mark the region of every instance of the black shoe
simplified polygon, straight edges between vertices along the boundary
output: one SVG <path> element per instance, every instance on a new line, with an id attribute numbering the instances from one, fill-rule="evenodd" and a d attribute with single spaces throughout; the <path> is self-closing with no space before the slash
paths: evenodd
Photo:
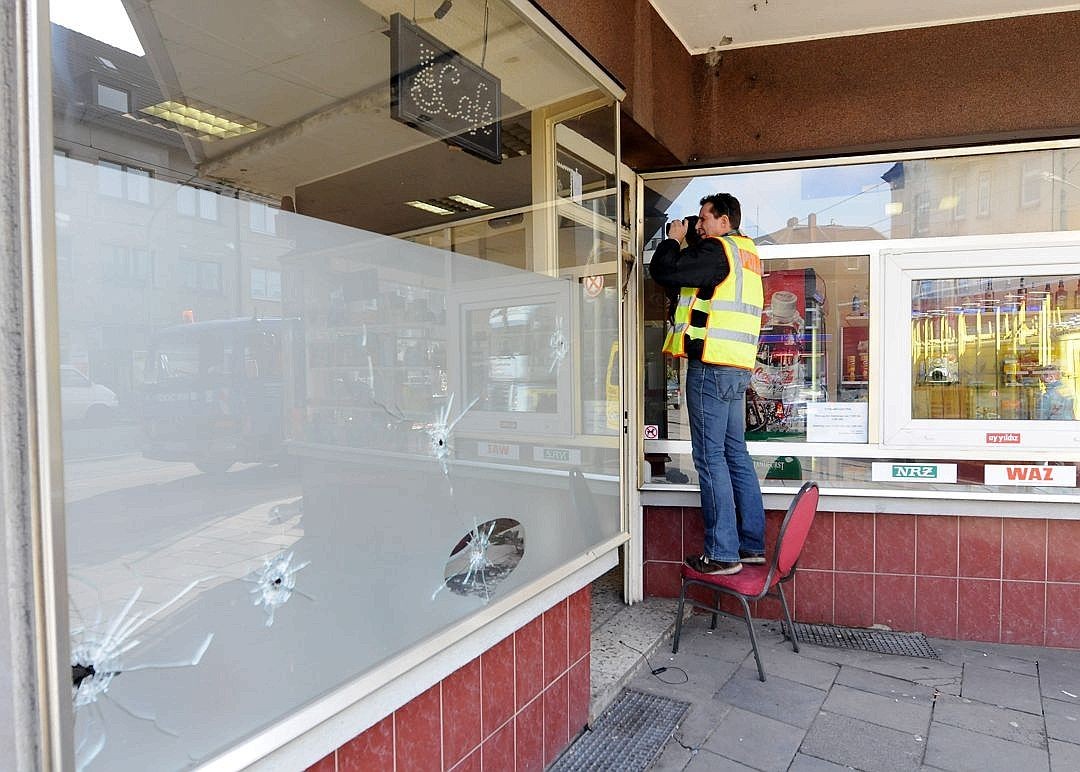
<path id="1" fill-rule="evenodd" d="M 766 562 L 764 554 L 754 553 L 740 550 L 740 562 L 747 564 L 763 564 Z"/>
<path id="2" fill-rule="evenodd" d="M 685 562 L 692 569 L 698 573 L 712 575 L 728 575 L 737 573 L 741 571 L 743 566 L 741 562 L 714 561 L 703 555 L 698 556 L 696 555 L 687 558 Z"/>

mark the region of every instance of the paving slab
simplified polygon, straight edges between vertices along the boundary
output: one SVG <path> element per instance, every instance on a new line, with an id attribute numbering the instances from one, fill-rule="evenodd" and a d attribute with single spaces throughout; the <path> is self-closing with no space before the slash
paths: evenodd
<path id="1" fill-rule="evenodd" d="M 827 696 L 827 692 L 776 676 L 769 677 L 765 683 L 757 679 L 756 669 L 739 668 L 717 693 L 718 699 L 746 711 L 804 729 L 810 726 Z"/>
<path id="2" fill-rule="evenodd" d="M 907 700 L 916 704 L 931 705 L 935 694 L 934 688 L 902 679 L 865 670 L 857 667 L 848 666 L 841 668 L 836 680 L 836 684 L 846 686 L 887 697 Z"/>
<path id="3" fill-rule="evenodd" d="M 1052 772 L 1075 772 L 1080 769 L 1080 745 L 1050 740 L 1050 763 Z"/>
<path id="4" fill-rule="evenodd" d="M 804 736 L 804 730 L 734 706 L 705 744 L 704 749 L 766 772 L 787 770 Z"/>
<path id="5" fill-rule="evenodd" d="M 674 737 L 684 745 L 694 749 L 702 747 L 717 729 L 724 718 L 732 709 L 731 705 L 715 700 L 708 703 L 693 703 L 674 732 Z M 677 698 L 677 694 L 669 691 L 666 696 Z"/>
<path id="6" fill-rule="evenodd" d="M 1039 772 L 1049 769 L 1049 758 L 1047 752 L 1022 743 L 1008 741 L 945 724 L 933 722 L 927 744 L 925 761 L 927 765 L 951 772 L 985 772 L 989 770 L 1022 770 L 1026 772 Z"/>
<path id="7" fill-rule="evenodd" d="M 648 769 L 652 772 L 680 772 L 688 766 L 695 756 L 693 751 L 684 747 L 672 739 L 667 744 L 661 754 Z"/>
<path id="8" fill-rule="evenodd" d="M 1037 651 L 1014 652 L 999 649 L 996 644 L 986 644 L 958 641 L 935 640 L 931 643 L 943 661 L 955 665 L 971 664 L 1033 676 L 1038 674 Z"/>
<path id="9" fill-rule="evenodd" d="M 841 765 L 828 761 L 804 754 L 800 752 L 796 755 L 792 764 L 789 768 L 788 772 L 843 772 L 854 769 L 854 767 Z"/>
<path id="10" fill-rule="evenodd" d="M 932 686 L 958 681 L 962 667 L 940 660 L 910 657 L 799 644 L 806 657 L 842 665 L 847 665 L 878 673 Z"/>
<path id="11" fill-rule="evenodd" d="M 679 654 L 686 653 L 712 657 L 729 661 L 739 661 L 752 652 L 752 646 L 744 623 L 721 616 L 716 630 L 709 630 L 708 615 L 693 615 L 684 622 L 680 638 Z M 666 651 L 671 652 L 670 642 Z"/>
<path id="12" fill-rule="evenodd" d="M 837 684 L 831 690 L 822 707 L 824 711 L 863 719 L 875 724 L 922 737 L 926 736 L 930 724 L 932 708 L 930 704 L 920 703 L 904 697 L 891 697 L 860 690 L 847 686 Z"/>
<path id="13" fill-rule="evenodd" d="M 804 657 L 799 653 L 794 652 L 789 647 L 778 647 L 762 651 L 763 664 L 767 678 L 779 677 L 821 690 L 828 690 L 832 685 L 839 670 L 838 665 Z M 743 662 L 742 667 L 753 669 L 756 678 L 756 666 L 752 653 Z"/>
<path id="14" fill-rule="evenodd" d="M 1044 698 L 1043 703 L 1044 717 L 1048 736 L 1053 739 L 1073 743 L 1080 744 L 1080 706 L 1075 703 L 1061 701 Z"/>
<path id="15" fill-rule="evenodd" d="M 1048 698 L 1080 704 L 1080 653 L 1074 651 L 1071 658 L 1063 659 L 1058 655 L 1039 662 L 1039 682 L 1042 695 Z"/>
<path id="16" fill-rule="evenodd" d="M 934 721 L 1010 741 L 1023 743 L 1041 749 L 1046 749 L 1046 728 L 1042 717 L 1036 715 L 949 695 L 938 695 L 933 713 Z"/>
<path id="17" fill-rule="evenodd" d="M 1038 679 L 1030 676 L 967 663 L 964 667 L 961 696 L 980 702 L 1013 709 L 1041 716 L 1042 708 Z"/>
<path id="18" fill-rule="evenodd" d="M 919 770 L 925 746 L 925 738 L 917 738 L 913 735 L 858 719 L 822 711 L 809 730 L 800 749 L 801 753 L 869 772 L 901 772 Z"/>
<path id="19" fill-rule="evenodd" d="M 653 675 L 648 667 L 638 671 L 631 683 L 637 688 L 670 696 L 673 689 L 683 696 L 679 699 L 693 702 L 712 699 L 739 667 L 739 663 L 690 654 L 671 655 L 663 646 L 649 659 L 653 668 L 668 668 L 664 672 Z M 679 683 L 686 677 L 686 683 Z"/>
<path id="20" fill-rule="evenodd" d="M 687 772 L 756 772 L 755 768 L 743 764 L 707 750 L 703 750 L 695 755 L 687 768 Z"/>

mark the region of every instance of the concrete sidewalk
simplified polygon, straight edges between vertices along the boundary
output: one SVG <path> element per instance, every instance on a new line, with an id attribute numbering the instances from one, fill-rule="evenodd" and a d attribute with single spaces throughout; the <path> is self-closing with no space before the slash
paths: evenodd
<path id="1" fill-rule="evenodd" d="M 801 772 L 852 769 L 887 772 L 906 770 L 1008 770 L 1070 772 L 1080 771 L 1080 652 L 1033 647 L 930 640 L 941 660 L 870 653 L 802 644 L 800 654 L 793 653 L 775 621 L 755 623 L 768 681 L 758 682 L 749 640 L 742 620 L 721 617 L 716 632 L 708 631 L 709 616 L 695 613 L 684 625 L 679 655 L 671 655 L 671 636 L 650 655 L 650 667 L 643 667 L 625 684 L 631 688 L 692 703 L 688 714 L 652 770 L 786 770 Z M 649 670 L 668 667 L 656 676 Z"/>

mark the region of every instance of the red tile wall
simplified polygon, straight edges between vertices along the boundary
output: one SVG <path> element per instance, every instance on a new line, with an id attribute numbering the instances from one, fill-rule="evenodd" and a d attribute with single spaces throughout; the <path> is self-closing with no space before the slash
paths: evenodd
<path id="1" fill-rule="evenodd" d="M 590 590 L 586 587 L 564 600 L 309 768 L 308 772 L 469 772 L 485 770 L 501 772 L 540 772 L 560 754 L 587 724 L 590 696 L 590 645 L 591 613 Z"/>
<path id="2" fill-rule="evenodd" d="M 895 630 L 923 632 L 932 636 L 956 639 L 1080 648 L 1080 521 L 933 515 L 894 515 L 819 511 L 807 540 L 793 585 L 785 589 L 797 620 L 860 627 L 881 624 Z M 702 552 L 702 521 L 698 508 L 645 507 L 645 595 L 677 598 L 681 582 L 680 568 L 683 557 Z M 784 512 L 767 512 L 766 542 L 772 545 Z M 761 601 L 752 608 L 755 616 L 778 618 L 778 603 Z"/>

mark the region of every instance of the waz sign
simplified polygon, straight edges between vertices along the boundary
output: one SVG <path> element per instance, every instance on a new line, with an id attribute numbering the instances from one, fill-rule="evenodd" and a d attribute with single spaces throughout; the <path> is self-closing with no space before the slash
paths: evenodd
<path id="1" fill-rule="evenodd" d="M 407 21 L 401 13 L 394 13 L 391 18 L 391 117 L 494 163 L 501 163 L 500 126 L 501 80 L 467 59 L 425 31 Z"/>
<path id="2" fill-rule="evenodd" d="M 985 465 L 984 482 L 989 485 L 1037 486 L 1068 487 L 1076 487 L 1076 465 Z"/>

